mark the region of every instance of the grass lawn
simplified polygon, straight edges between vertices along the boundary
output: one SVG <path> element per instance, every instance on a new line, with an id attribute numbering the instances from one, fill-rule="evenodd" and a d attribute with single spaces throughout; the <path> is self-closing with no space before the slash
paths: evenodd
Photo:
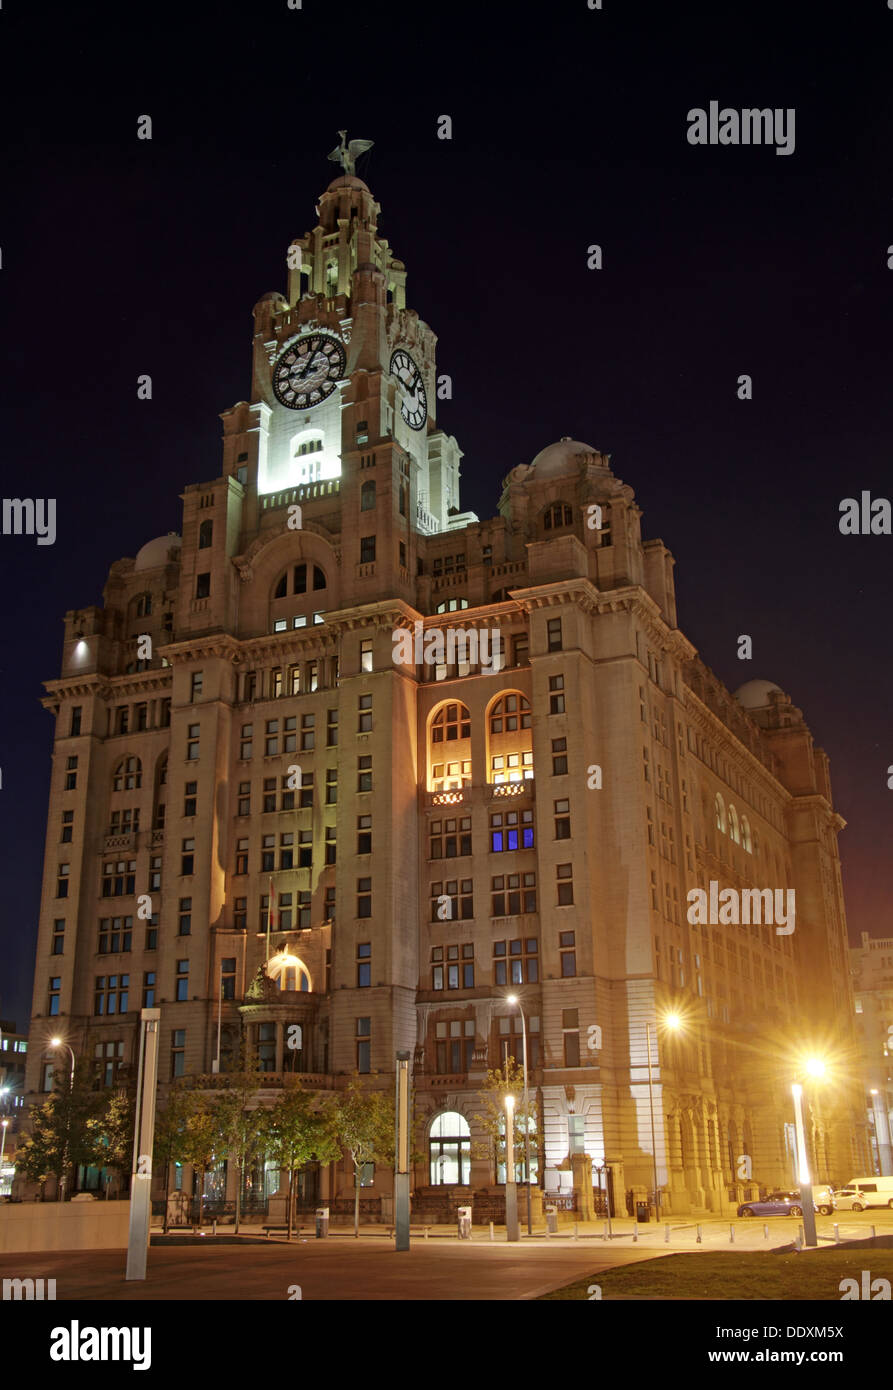
<path id="1" fill-rule="evenodd" d="M 861 1293 L 863 1269 L 870 1271 L 871 1279 L 884 1278 L 893 1283 L 893 1250 L 867 1248 L 860 1251 L 829 1249 L 805 1253 L 776 1255 L 768 1252 L 712 1252 L 676 1254 L 598 1272 L 541 1297 L 545 1300 L 589 1300 L 588 1287 L 597 1283 L 602 1289 L 602 1298 L 633 1297 L 656 1299 L 725 1300 L 803 1300 L 840 1301 L 840 1281 L 847 1277 L 856 1279 Z"/>

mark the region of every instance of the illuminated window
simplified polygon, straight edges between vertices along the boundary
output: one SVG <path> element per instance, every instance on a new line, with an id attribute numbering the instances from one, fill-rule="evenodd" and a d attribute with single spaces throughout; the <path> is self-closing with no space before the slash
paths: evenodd
<path id="1" fill-rule="evenodd" d="M 491 706 L 488 718 L 488 747 L 489 781 L 494 784 L 519 782 L 533 777 L 532 715 L 528 699 L 517 691 L 502 696 Z"/>
<path id="2" fill-rule="evenodd" d="M 429 1142 L 429 1159 L 430 1179 L 431 1185 L 467 1185 L 470 1179 L 471 1145 L 470 1128 L 467 1120 L 459 1112 L 445 1112 L 435 1117 L 431 1126 Z M 444 1055 L 446 1060 L 463 1061 L 463 1038 L 461 1030 L 456 1039 L 444 1040 Z M 459 1073 L 467 1069 L 461 1065 L 456 1069 Z M 456 1045 L 454 1050 L 451 1044 L 454 1040 Z M 473 1036 L 470 1040 L 473 1049 Z"/>
<path id="3" fill-rule="evenodd" d="M 534 847 L 533 810 L 526 810 L 490 814 L 490 852 L 512 851 L 520 849 L 530 849 Z"/>

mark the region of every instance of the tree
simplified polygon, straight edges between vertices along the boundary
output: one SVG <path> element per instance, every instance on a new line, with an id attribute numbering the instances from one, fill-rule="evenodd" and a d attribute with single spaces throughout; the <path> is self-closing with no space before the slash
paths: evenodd
<path id="1" fill-rule="evenodd" d="M 243 1047 L 239 1071 L 226 1074 L 226 1084 L 216 1105 L 221 1145 L 234 1161 L 236 1169 L 235 1232 L 240 1228 L 242 1183 L 245 1163 L 263 1149 L 266 1124 L 264 1108 L 257 1105 L 256 1092 L 260 1084 L 260 1073 L 256 1058 Z"/>
<path id="2" fill-rule="evenodd" d="M 200 1229 L 202 1221 L 202 1209 L 206 1171 L 214 1163 L 224 1147 L 221 1140 L 220 1125 L 216 1103 L 199 1091 L 183 1092 L 187 1104 L 183 1127 L 179 1140 L 179 1147 L 183 1161 L 189 1164 L 200 1173 L 198 1223 Z"/>
<path id="3" fill-rule="evenodd" d="M 98 1119 L 107 1104 L 103 1093 L 95 1089 L 95 1082 L 90 1059 L 79 1058 L 75 1063 L 73 1083 L 67 1068 L 54 1070 L 54 1091 L 41 1106 L 32 1108 L 30 1115 L 31 1132 L 20 1140 L 16 1154 L 16 1167 L 30 1179 L 44 1185 L 50 1176 L 56 1177 L 61 1199 L 63 1181 L 70 1167 L 88 1166 L 96 1162 L 96 1128 L 88 1123 Z"/>
<path id="4" fill-rule="evenodd" d="M 485 1142 L 472 1145 L 476 1156 L 491 1158 L 497 1170 L 499 1165 L 505 1163 L 506 1151 L 505 1121 L 506 1115 L 505 1098 L 508 1093 L 515 1096 L 514 1124 L 514 1159 L 516 1165 L 523 1164 L 525 1156 L 525 1123 L 529 1125 L 531 1150 L 536 1153 L 537 1133 L 537 1119 L 535 1093 L 529 1093 L 526 1111 L 523 1099 L 524 1076 L 523 1068 L 509 1053 L 502 1068 L 488 1070 L 485 1084 L 477 1094 L 482 1106 L 477 1115 L 479 1125 L 486 1135 Z"/>
<path id="5" fill-rule="evenodd" d="M 133 1090 L 120 1087 L 104 1094 L 104 1107 L 86 1120 L 85 1127 L 92 1156 L 89 1161 L 95 1166 L 109 1168 L 126 1177 L 130 1172 L 133 1153 L 135 1122 L 135 1098 Z"/>
<path id="6" fill-rule="evenodd" d="M 359 1236 L 359 1195 L 362 1169 L 368 1163 L 393 1164 L 395 1156 L 395 1105 L 392 1093 L 368 1088 L 359 1074 L 355 1072 L 346 1090 L 329 1099 L 326 1115 L 329 1133 L 339 1148 L 347 1150 L 353 1162 L 355 1191 L 354 1214 L 354 1234 Z"/>
<path id="7" fill-rule="evenodd" d="M 326 1113 L 317 1108 L 314 1097 L 302 1089 L 298 1076 L 286 1077 L 282 1095 L 264 1116 L 262 1139 L 264 1149 L 289 1175 L 288 1200 L 288 1238 L 291 1238 L 293 1227 L 295 1180 L 295 1174 L 311 1162 L 330 1163 L 339 1157 L 340 1148 L 334 1136 Z"/>
<path id="8" fill-rule="evenodd" d="M 194 1094 L 183 1081 L 178 1080 L 171 1089 L 166 1106 L 157 1112 L 154 1139 L 153 1163 L 163 1164 L 165 1168 L 165 1192 L 164 1233 L 169 1229 L 168 1201 L 171 1163 L 186 1162 L 185 1149 L 188 1145 L 186 1135 L 188 1121 L 194 1107 Z"/>

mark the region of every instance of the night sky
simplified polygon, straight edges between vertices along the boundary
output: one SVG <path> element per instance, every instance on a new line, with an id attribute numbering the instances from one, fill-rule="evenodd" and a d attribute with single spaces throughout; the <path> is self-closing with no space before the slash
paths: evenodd
<path id="1" fill-rule="evenodd" d="M 831 759 L 851 938 L 892 932 L 889 856 L 893 794 L 885 785 L 892 754 L 890 580 L 893 536 L 841 536 L 837 521 L 844 496 L 893 496 L 891 357 L 893 206 L 893 13 L 883 1 L 823 7 L 798 2 L 690 6 L 556 0 L 547 5 L 363 3 L 256 0 L 240 5 L 36 5 L 4 0 L 0 16 L 0 106 L 4 156 L 0 206 L 3 495 L 57 498 L 57 543 L 1 535 L 3 876 L 0 1016 L 28 1021 L 54 721 L 41 708 L 42 681 L 58 675 L 64 610 L 99 603 L 109 564 L 180 524 L 182 487 L 220 475 L 220 413 L 250 392 L 251 307 L 265 291 L 286 289 L 285 247 L 315 224 L 314 201 L 339 170 L 325 159 L 341 128 L 376 142 L 357 168 L 382 206 L 381 230 L 408 268 L 408 302 L 439 336 L 438 369 L 453 377 L 453 401 L 439 404 L 438 421 L 463 448 L 462 505 L 493 516 L 506 472 L 564 434 L 611 453 L 613 472 L 636 490 L 646 538 L 660 536 L 675 554 L 679 625 L 730 689 L 761 676 L 789 691 Z M 688 144 L 687 112 L 714 99 L 722 106 L 795 108 L 796 151 Z M 587 270 L 587 246 L 602 245 L 604 269 Z M 740 633 L 753 637 L 753 661 L 736 659 Z M 152 375 L 153 401 L 137 400 L 139 374 Z M 135 138 L 141 114 L 153 117 L 152 142 Z M 737 399 L 740 374 L 753 376 L 753 401 Z M 453 140 L 435 138 L 441 114 L 453 117 Z"/>

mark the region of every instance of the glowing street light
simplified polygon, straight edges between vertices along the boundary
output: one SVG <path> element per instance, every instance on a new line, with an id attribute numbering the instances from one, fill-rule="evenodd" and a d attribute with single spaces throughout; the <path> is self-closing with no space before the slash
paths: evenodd
<path id="1" fill-rule="evenodd" d="M 517 1203 L 517 1184 L 515 1180 L 514 1153 L 514 1111 L 515 1099 L 512 1094 L 506 1094 L 505 1099 L 506 1123 L 505 1128 L 506 1168 L 506 1221 L 507 1241 L 519 1241 L 519 1234 Z"/>
<path id="2" fill-rule="evenodd" d="M 817 1247 L 817 1241 L 813 1189 L 805 1137 L 805 1129 L 803 1115 L 803 1085 L 798 1081 L 791 1084 L 794 1103 L 796 1135 L 797 1139 L 798 1181 L 804 1229 L 804 1241 L 807 1246 Z M 826 1076 L 826 1066 L 824 1061 L 817 1057 L 809 1057 L 802 1064 L 802 1072 L 815 1079 Z"/>
<path id="3" fill-rule="evenodd" d="M 649 1087 L 649 1102 L 651 1127 L 655 1220 L 660 1220 L 661 1205 L 658 1178 L 654 1107 L 653 1077 L 651 1047 L 651 1030 L 657 1026 L 647 1019 L 645 1025 Z M 683 1020 L 680 1014 L 670 1011 L 660 1017 L 659 1021 L 671 1032 L 683 1031 Z"/>

